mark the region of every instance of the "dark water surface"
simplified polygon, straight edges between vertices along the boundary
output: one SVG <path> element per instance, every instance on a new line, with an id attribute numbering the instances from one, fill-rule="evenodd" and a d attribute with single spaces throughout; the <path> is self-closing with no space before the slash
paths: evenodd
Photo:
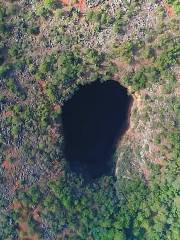
<path id="1" fill-rule="evenodd" d="M 121 135 L 127 125 L 127 117 L 131 99 L 127 94 L 127 90 L 118 83 L 114 81 L 109 81 L 102 83 L 97 81 L 85 86 L 81 86 L 79 90 L 75 93 L 73 97 L 64 104 L 62 111 L 63 124 L 65 141 L 65 156 L 69 164 L 72 171 L 79 172 L 86 177 L 94 178 L 99 177 L 104 174 L 109 174 L 112 169 L 112 156 L 115 150 L 115 144 L 117 140 Z"/>

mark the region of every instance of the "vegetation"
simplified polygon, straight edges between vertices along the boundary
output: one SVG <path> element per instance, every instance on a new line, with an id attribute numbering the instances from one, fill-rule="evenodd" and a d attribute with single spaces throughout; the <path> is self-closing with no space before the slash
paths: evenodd
<path id="1" fill-rule="evenodd" d="M 159 72 L 156 67 L 142 67 L 139 71 L 135 73 L 133 72 L 132 71 L 129 75 L 125 76 L 123 80 L 125 84 L 132 86 L 135 91 L 142 89 L 147 87 L 149 83 L 157 82 L 159 78 L 160 73 Z"/>
<path id="2" fill-rule="evenodd" d="M 177 13 L 180 13 L 180 5 L 179 1 L 175 0 L 167 0 L 167 2 L 173 5 L 174 9 Z"/>
<path id="3" fill-rule="evenodd" d="M 111 177 L 104 177 L 99 180 L 97 184 L 85 184 L 82 179 L 76 176 L 70 175 L 65 176 L 55 181 L 49 181 L 48 186 L 48 190 L 49 194 L 44 196 L 42 201 L 42 192 L 36 188 L 32 187 L 22 195 L 21 192 L 17 199 L 26 208 L 31 209 L 33 205 L 37 205 L 41 200 L 41 217 L 42 221 L 48 221 L 48 226 L 53 234 L 57 235 L 68 229 L 71 234 L 68 238 L 73 239 L 77 237 L 80 239 L 86 239 L 90 237 L 97 239 L 131 239 L 135 238 L 140 239 L 179 239 L 179 197 L 178 159 L 180 153 L 179 144 L 180 137 L 179 132 L 175 132 L 169 135 L 172 149 L 172 159 L 166 166 L 160 167 L 152 165 L 152 178 L 151 183 L 147 187 L 137 175 L 132 175 L 130 180 L 121 178 L 117 181 L 117 185 L 115 190 L 114 179 Z M 117 197 L 116 193 L 116 189 L 119 192 Z"/>
<path id="4" fill-rule="evenodd" d="M 23 1 L 1 1 L 0 8 L 0 217 L 0 240 L 17 239 L 62 239 L 129 240 L 179 240 L 180 226 L 179 168 L 180 150 L 179 144 L 180 140 L 179 128 L 180 110 L 178 68 L 180 52 L 179 35 L 179 1 L 166 1 L 175 10 L 170 15 L 164 3 L 157 1 L 151 6 L 144 1 L 122 1 L 120 8 L 114 4 L 107 4 L 100 0 L 96 7 L 94 2 L 72 2 L 70 6 L 54 0 Z M 115 174 L 86 182 L 80 174 L 71 172 L 64 156 L 64 140 L 61 111 L 63 105 L 78 89 L 80 85 L 85 85 L 97 80 L 106 81 L 115 79 L 126 86 L 134 99 L 131 111 L 130 128 L 118 145 L 114 154 Z"/>

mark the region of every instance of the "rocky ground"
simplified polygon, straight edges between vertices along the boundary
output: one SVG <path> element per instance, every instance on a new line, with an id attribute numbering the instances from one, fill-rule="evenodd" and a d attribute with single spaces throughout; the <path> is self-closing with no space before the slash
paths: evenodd
<path id="1" fill-rule="evenodd" d="M 67 13 L 64 17 L 59 19 L 56 15 L 52 14 L 45 21 L 41 18 L 34 22 L 40 27 L 40 31 L 39 35 L 31 35 L 22 30 L 21 26 L 26 22 L 25 15 L 37 10 L 38 6 L 37 1 L 26 1 L 22 0 L 17 3 L 19 8 L 17 16 L 12 17 L 12 22 L 16 22 L 15 26 L 10 37 L 6 40 L 5 45 L 7 49 L 18 43 L 22 44 L 24 58 L 32 58 L 32 65 L 39 65 L 43 58 L 57 51 L 61 52 L 65 49 L 78 49 L 83 50 L 87 48 L 94 48 L 110 56 L 113 54 L 113 44 L 119 45 L 130 40 L 137 41 L 145 41 L 153 35 L 153 31 L 158 29 L 161 20 L 165 25 L 173 18 L 172 9 L 167 7 L 164 1 L 139 1 L 129 17 L 125 13 L 126 23 L 123 27 L 123 33 L 115 33 L 111 25 L 103 26 L 100 32 L 94 31 L 94 23 L 89 23 L 86 19 L 86 12 L 103 8 L 108 4 L 109 6 L 106 10 L 111 17 L 114 17 L 117 9 L 121 9 L 126 13 L 128 11 L 131 1 L 120 1 L 87 0 L 86 3 L 82 2 L 83 8 L 79 15 L 75 14 L 71 19 L 67 17 L 69 5 L 66 3 L 63 8 Z M 8 92 L 5 86 L 5 79 L 0 78 L 0 88 L 2 93 L 6 96 L 5 100 L 0 100 L 0 135 L 4 140 L 4 145 L 0 155 L 0 203 L 2 206 L 1 211 L 6 212 L 10 207 L 13 199 L 16 194 L 17 189 L 24 189 L 36 183 L 44 180 L 48 177 L 53 179 L 63 173 L 63 164 L 61 165 L 59 160 L 64 161 L 63 153 L 62 149 L 58 149 L 58 144 L 63 142 L 62 129 L 61 124 L 57 125 L 54 124 L 48 127 L 48 131 L 44 135 L 40 133 L 35 121 L 25 127 L 24 121 L 18 136 L 14 139 L 11 134 L 12 126 L 8 125 L 7 118 L 14 114 L 10 106 L 15 103 L 26 106 L 38 107 L 36 102 L 43 102 L 45 95 L 43 91 L 44 83 L 41 79 L 35 80 L 28 67 L 27 66 L 22 70 L 12 72 L 10 77 L 16 79 L 27 92 L 29 97 L 24 100 L 15 97 L 14 94 Z M 161 149 L 156 143 L 158 134 L 163 142 L 163 132 L 177 123 L 173 114 L 173 101 L 179 94 L 179 83 L 176 84 L 174 92 L 164 94 L 164 90 L 162 85 L 158 83 L 140 91 L 134 92 L 130 87 L 129 90 L 132 94 L 134 99 L 129 121 L 129 128 L 118 144 L 117 149 L 117 153 L 116 176 L 121 175 L 122 170 L 128 166 L 122 166 L 124 158 L 129 159 L 129 165 L 138 168 L 148 182 L 150 174 L 148 170 L 147 163 L 154 162 L 161 164 L 169 158 L 166 149 Z M 122 78 L 133 70 L 136 71 L 145 65 L 151 65 L 151 61 L 145 61 L 135 55 L 135 62 L 130 64 L 118 58 L 110 59 L 117 65 L 118 71 L 113 78 L 123 84 Z M 72 38 L 69 45 L 59 40 L 62 34 Z M 179 78 L 179 67 L 171 70 L 176 73 L 177 81 Z M 47 154 L 53 161 L 49 164 L 44 160 Z M 23 16 L 22 11 L 26 7 L 27 11 Z M 41 225 L 45 231 L 47 223 Z M 54 140 L 55 134 L 58 134 L 59 138 Z M 47 231 L 47 239 L 53 239 L 49 235 Z M 68 83 L 65 90 L 70 89 Z M 47 82 L 52 80 L 49 75 Z M 45 150 L 40 148 L 41 143 Z M 74 46 L 73 38 L 77 44 Z M 77 8 L 82 8 L 78 4 Z M 60 100 L 57 104 L 62 104 Z M 53 129 L 57 129 L 54 134 Z M 16 158 L 14 162 L 12 158 Z M 128 177 L 128 171 L 126 177 Z"/>

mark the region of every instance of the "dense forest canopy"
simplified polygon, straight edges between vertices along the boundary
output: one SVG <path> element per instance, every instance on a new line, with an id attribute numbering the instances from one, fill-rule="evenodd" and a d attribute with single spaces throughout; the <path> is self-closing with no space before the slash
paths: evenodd
<path id="1" fill-rule="evenodd" d="M 180 161 L 180 131 L 179 127 L 180 115 L 179 65 L 180 49 L 180 21 L 179 17 L 180 7 L 178 0 L 119 1 L 95 0 L 68 1 L 64 0 L 18 0 L 0 0 L 0 7 L 0 240 L 33 239 L 53 240 L 57 239 L 104 240 L 180 240 L 180 179 L 178 173 Z M 70 170 L 64 151 L 65 145 L 62 120 L 62 108 L 82 86 L 98 81 L 103 82 L 114 80 L 125 87 L 134 99 L 129 116 L 129 127 L 116 145 L 116 149 L 112 157 L 112 174 L 104 174 L 94 181 L 86 182 L 83 176 Z"/>

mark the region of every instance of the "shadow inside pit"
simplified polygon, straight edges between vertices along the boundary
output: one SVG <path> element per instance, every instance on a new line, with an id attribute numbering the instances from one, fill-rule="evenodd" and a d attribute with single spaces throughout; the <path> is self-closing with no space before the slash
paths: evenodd
<path id="1" fill-rule="evenodd" d="M 62 117 L 64 134 L 65 144 L 65 155 L 66 159 L 69 163 L 70 168 L 73 172 L 80 173 L 86 178 L 96 178 L 101 176 L 110 174 L 112 169 L 112 159 L 115 149 L 115 145 L 117 141 L 124 132 L 127 127 L 128 114 L 132 98 L 127 94 L 127 89 L 123 87 L 117 82 L 113 81 L 109 81 L 102 83 L 99 80 L 85 86 L 80 86 L 79 90 L 75 93 L 73 97 L 65 103 L 62 109 Z"/>

